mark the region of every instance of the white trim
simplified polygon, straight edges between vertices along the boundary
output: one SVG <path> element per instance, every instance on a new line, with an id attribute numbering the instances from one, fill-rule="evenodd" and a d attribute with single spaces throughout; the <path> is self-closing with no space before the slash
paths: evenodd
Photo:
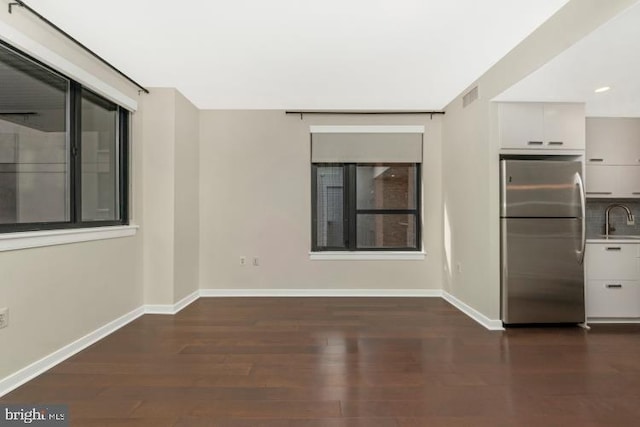
<path id="1" fill-rule="evenodd" d="M 143 306 L 136 309 L 110 322 L 79 339 L 55 351 L 47 356 L 8 376 L 0 380 L 0 397 L 8 393 L 39 375 L 114 332 L 144 314 Z"/>
<path id="2" fill-rule="evenodd" d="M 0 397 L 1 397 L 34 378 L 145 314 L 175 314 L 201 297 L 438 297 L 442 298 L 489 330 L 504 330 L 501 320 L 491 320 L 466 304 L 462 302 L 445 291 L 438 289 L 287 289 L 201 289 L 188 295 L 173 305 L 144 305 L 112 321 L 79 339 L 59 349 L 39 360 L 0 380 Z M 590 320 L 591 323 L 640 323 L 640 319 L 618 320 Z"/>
<path id="3" fill-rule="evenodd" d="M 636 324 L 640 323 L 640 319 L 636 318 L 588 318 L 587 323 L 592 324 Z"/>
<path id="4" fill-rule="evenodd" d="M 445 300 L 458 309 L 489 330 L 493 330 L 497 331 L 504 330 L 504 327 L 501 320 L 490 319 L 475 309 L 460 300 L 452 295 L 445 291 L 442 291 L 442 296 Z"/>
<path id="5" fill-rule="evenodd" d="M 190 304 L 197 300 L 200 296 L 200 290 L 196 290 L 179 301 L 174 304 L 149 304 L 144 306 L 144 310 L 145 314 L 163 314 L 174 315 L 176 314 Z"/>
<path id="6" fill-rule="evenodd" d="M 636 244 L 640 243 L 640 236 L 630 236 L 626 238 L 622 238 L 614 236 L 609 237 L 611 238 L 605 239 L 607 238 L 595 239 L 587 239 L 585 244 Z"/>
<path id="7" fill-rule="evenodd" d="M 10 25 L 0 21 L 0 39 L 15 47 L 70 78 L 80 83 L 84 86 L 122 106 L 132 111 L 137 110 L 138 106 L 136 101 L 68 60 L 34 40 L 30 38 Z"/>
<path id="8" fill-rule="evenodd" d="M 370 251 L 366 252 L 362 251 L 355 252 L 341 251 L 326 251 L 321 252 L 309 252 L 309 260 L 347 260 L 351 261 L 362 260 L 424 260 L 426 256 L 425 252 L 412 252 L 408 251 L 404 252 L 384 251 Z"/>
<path id="9" fill-rule="evenodd" d="M 560 155 L 582 157 L 584 156 L 585 150 L 583 149 L 538 149 L 525 148 L 521 149 L 501 149 L 499 152 L 500 155 L 550 155 L 555 156 Z"/>
<path id="10" fill-rule="evenodd" d="M 88 228 L 46 230 L 10 233 L 0 234 L 0 252 L 39 247 L 68 244 L 73 243 L 126 237 L 135 235 L 139 226 L 135 225 L 129 225 L 125 226 L 100 227 Z"/>
<path id="11" fill-rule="evenodd" d="M 186 307 L 197 300 L 200 296 L 200 291 L 199 289 L 186 296 L 176 303 L 175 302 L 174 307 L 175 313 L 179 312 Z"/>
<path id="12" fill-rule="evenodd" d="M 391 125 L 387 126 L 378 126 L 374 125 L 370 126 L 321 126 L 315 125 L 310 127 L 310 133 L 416 133 L 425 134 L 425 127 L 416 125 L 401 125 L 395 126 Z"/>
<path id="13" fill-rule="evenodd" d="M 442 291 L 439 289 L 200 289 L 200 296 L 203 297 L 442 297 Z"/>

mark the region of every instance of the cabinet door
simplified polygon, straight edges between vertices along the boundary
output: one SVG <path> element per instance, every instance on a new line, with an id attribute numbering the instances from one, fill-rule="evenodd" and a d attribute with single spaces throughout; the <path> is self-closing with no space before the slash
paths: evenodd
<path id="1" fill-rule="evenodd" d="M 586 118 L 586 160 L 588 164 L 633 165 L 640 165 L 640 119 L 634 118 Z"/>
<path id="2" fill-rule="evenodd" d="M 590 198 L 611 198 L 618 191 L 617 187 L 619 184 L 619 171 L 617 167 L 605 165 L 595 165 L 587 164 L 585 168 L 585 188 L 586 196 Z"/>
<path id="3" fill-rule="evenodd" d="M 584 104 L 564 103 L 546 103 L 544 106 L 544 136 L 545 148 L 552 149 L 585 149 L 585 117 Z"/>
<path id="4" fill-rule="evenodd" d="M 585 262 L 587 278 L 591 280 L 636 280 L 640 278 L 640 261 L 638 258 L 638 253 L 640 245 L 631 243 L 627 244 L 613 243 L 601 243 L 595 244 L 591 243 L 587 245 Z"/>
<path id="5" fill-rule="evenodd" d="M 592 318 L 596 317 L 605 318 L 629 318 L 640 317 L 640 285 L 638 281 L 614 280 L 589 280 L 587 284 L 586 293 L 586 309 L 587 317 Z"/>
<path id="6" fill-rule="evenodd" d="M 627 198 L 640 198 L 640 166 L 636 165 L 632 166 L 612 166 L 618 169 L 618 191 L 614 195 Z"/>
<path id="7" fill-rule="evenodd" d="M 500 143 L 501 148 L 521 149 L 544 148 L 544 133 L 543 129 L 544 115 L 543 103 L 501 103 L 499 106 L 499 121 Z"/>

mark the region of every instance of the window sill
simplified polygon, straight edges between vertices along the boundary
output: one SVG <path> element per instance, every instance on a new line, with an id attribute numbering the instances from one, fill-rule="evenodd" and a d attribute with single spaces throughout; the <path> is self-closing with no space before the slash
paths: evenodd
<path id="1" fill-rule="evenodd" d="M 407 251 L 403 252 L 389 251 L 371 251 L 367 252 L 363 251 L 355 252 L 331 251 L 323 252 L 310 252 L 309 254 L 310 260 L 347 260 L 351 261 L 368 260 L 424 260 L 426 256 L 426 252 L 415 252 Z"/>
<path id="2" fill-rule="evenodd" d="M 135 235 L 139 226 L 137 225 L 129 225 L 125 226 L 116 226 L 74 229 L 64 229 L 20 232 L 0 234 L 0 252 L 32 248 L 59 245 L 124 237 Z"/>

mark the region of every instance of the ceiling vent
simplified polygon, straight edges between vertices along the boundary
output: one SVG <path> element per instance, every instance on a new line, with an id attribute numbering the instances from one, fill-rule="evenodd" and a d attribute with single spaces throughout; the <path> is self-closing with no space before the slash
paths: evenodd
<path id="1" fill-rule="evenodd" d="M 463 96 L 463 108 L 468 106 L 469 105 L 477 99 L 478 99 L 478 86 L 476 86 L 468 92 Z"/>

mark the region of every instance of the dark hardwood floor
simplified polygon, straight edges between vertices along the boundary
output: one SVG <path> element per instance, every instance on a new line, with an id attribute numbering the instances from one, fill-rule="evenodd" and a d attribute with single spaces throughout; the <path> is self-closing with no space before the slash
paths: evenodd
<path id="1" fill-rule="evenodd" d="M 376 427 L 453 426 L 640 426 L 640 325 L 593 326 L 591 332 L 578 328 L 522 328 L 490 333 L 439 298 L 202 298 L 175 316 L 146 315 L 0 399 L 1 403 L 68 403 L 72 426 L 155 426 L 278 427 L 357 426 Z"/>

